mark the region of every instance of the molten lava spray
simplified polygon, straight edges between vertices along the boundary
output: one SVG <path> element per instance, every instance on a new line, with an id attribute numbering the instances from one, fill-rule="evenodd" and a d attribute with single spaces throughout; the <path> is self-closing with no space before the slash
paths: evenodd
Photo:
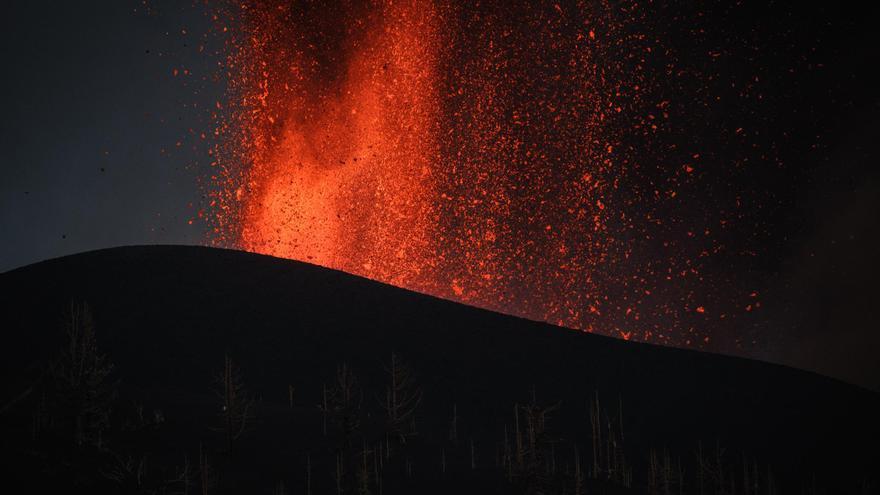
<path id="1" fill-rule="evenodd" d="M 703 281 L 703 264 L 724 247 L 712 234 L 724 212 L 705 210 L 681 217 L 682 200 L 699 172 L 701 152 L 689 143 L 670 145 L 690 129 L 670 124 L 669 81 L 681 77 L 672 54 L 638 3 L 571 2 L 560 4 L 532 2 L 501 6 L 426 0 L 339 2 L 330 6 L 275 0 L 251 0 L 222 9 L 214 19 L 227 38 L 225 74 L 229 84 L 229 100 L 218 102 L 213 200 L 215 243 L 323 265 L 399 286 L 526 317 L 607 334 L 680 345 L 702 345 L 710 340 L 698 323 L 718 313 L 718 288 Z"/>
<path id="2" fill-rule="evenodd" d="M 399 285 L 425 288 L 432 210 L 435 173 L 433 166 L 438 160 L 439 114 L 437 56 L 441 41 L 437 14 L 428 3 L 390 4 L 378 8 L 350 9 L 354 26 L 339 35 L 334 53 L 324 54 L 284 32 L 300 24 L 278 27 L 283 32 L 255 32 L 242 64 L 254 63 L 263 68 L 251 87 L 243 88 L 247 110 L 245 134 L 248 167 L 241 185 L 240 245 L 247 250 L 304 260 Z M 267 13 L 259 12 L 263 23 L 253 29 L 268 28 Z M 333 67 L 327 70 L 321 57 L 331 57 Z"/>

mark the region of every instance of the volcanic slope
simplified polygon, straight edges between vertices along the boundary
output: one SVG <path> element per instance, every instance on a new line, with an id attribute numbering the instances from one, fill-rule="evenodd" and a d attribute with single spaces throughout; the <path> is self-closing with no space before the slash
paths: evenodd
<path id="1" fill-rule="evenodd" d="M 207 487 L 209 493 L 355 493 L 578 493 L 647 493 L 662 487 L 687 493 L 799 493 L 803 487 L 822 487 L 835 493 L 870 493 L 877 489 L 880 395 L 812 373 L 755 361 L 616 340 L 477 309 L 308 264 L 242 252 L 199 247 L 153 246 L 113 248 L 48 261 L 0 274 L 0 321 L 2 325 L 0 411 L 6 478 L 40 491 L 73 485 L 98 492 L 182 493 Z M 72 301 L 81 314 L 85 303 L 93 316 L 98 351 L 114 366 L 100 386 L 113 390 L 101 421 L 85 424 L 79 438 L 67 427 L 80 409 L 60 400 L 58 370 L 68 343 L 65 331 Z M 231 449 L 225 439 L 221 377 L 227 355 L 245 387 L 238 396 L 253 399 L 246 427 Z M 413 387 L 400 393 L 422 397 L 404 425 L 392 425 L 384 408 L 392 352 L 413 377 Z M 339 405 L 338 371 L 344 363 L 352 399 Z"/>

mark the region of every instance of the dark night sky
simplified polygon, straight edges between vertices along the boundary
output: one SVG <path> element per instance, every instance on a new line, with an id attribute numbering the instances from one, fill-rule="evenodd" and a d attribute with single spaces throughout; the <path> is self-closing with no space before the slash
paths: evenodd
<path id="1" fill-rule="evenodd" d="M 0 143 L 0 272 L 48 258 L 104 247 L 134 244 L 203 244 L 206 226 L 198 221 L 190 225 L 201 203 L 201 185 L 208 149 L 196 136 L 210 127 L 204 111 L 223 96 L 223 83 L 210 81 L 218 61 L 210 56 L 218 46 L 198 51 L 210 26 L 204 12 L 186 2 L 143 2 L 115 0 L 61 3 L 48 7 L 20 1 L 4 7 L 1 48 L 4 65 Z M 794 35 L 786 38 L 816 51 L 827 66 L 817 75 L 779 78 L 794 86 L 779 88 L 801 112 L 778 106 L 774 126 L 791 126 L 795 134 L 785 174 L 754 185 L 744 176 L 736 187 L 770 189 L 774 205 L 767 205 L 771 229 L 764 254 L 751 269 L 766 295 L 767 310 L 754 330 L 764 338 L 752 357 L 808 368 L 880 390 L 880 329 L 874 317 L 880 304 L 877 287 L 880 213 L 880 179 L 877 144 L 880 130 L 876 43 L 873 26 L 876 12 L 841 6 L 777 16 L 795 6 L 765 12 L 758 34 L 773 32 L 775 23 Z M 766 56 L 762 60 L 768 64 L 786 55 Z M 786 47 L 769 45 L 765 49 L 785 53 Z M 749 26 L 751 19 L 737 18 L 733 21 Z M 175 67 L 192 75 L 172 75 Z"/>
<path id="2" fill-rule="evenodd" d="M 219 85 L 206 85 L 206 92 L 193 96 L 200 78 L 213 70 L 213 61 L 198 54 L 199 36 L 207 27 L 205 15 L 181 2 L 165 2 L 166 6 L 147 13 L 139 1 L 102 1 L 53 3 L 19 2 L 4 6 L 1 47 L 4 64 L 2 88 L 0 211 L 0 271 L 49 258 L 108 246 L 150 243 L 200 244 L 204 236 L 198 225 L 188 224 L 200 195 L 196 183 L 199 171 L 195 163 L 204 158 L 204 150 L 192 150 L 191 141 L 185 141 L 189 129 L 205 128 L 199 112 L 187 107 L 199 98 L 212 103 L 223 88 Z M 188 78 L 173 77 L 173 68 L 186 66 L 194 75 Z"/>

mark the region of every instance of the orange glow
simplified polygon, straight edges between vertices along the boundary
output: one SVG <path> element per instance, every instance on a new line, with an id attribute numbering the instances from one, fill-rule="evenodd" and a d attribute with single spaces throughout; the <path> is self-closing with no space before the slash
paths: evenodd
<path id="1" fill-rule="evenodd" d="M 243 179 L 240 245 L 247 250 L 302 260 L 401 285 L 419 284 L 428 245 L 426 239 L 433 186 L 432 166 L 438 154 L 434 137 L 437 133 L 437 84 L 435 54 L 438 40 L 437 17 L 428 2 L 388 3 L 381 12 L 367 13 L 359 20 L 370 28 L 351 42 L 348 63 L 329 88 L 310 77 L 309 68 L 315 62 L 298 53 L 282 71 L 264 72 L 254 106 L 251 164 Z"/>
<path id="2" fill-rule="evenodd" d="M 565 6 L 527 2 L 509 8 L 434 0 L 379 0 L 358 6 L 350 2 L 320 6 L 276 0 L 249 0 L 220 8 L 214 22 L 227 39 L 224 74 L 229 86 L 227 101 L 217 102 L 211 208 L 215 244 L 315 263 L 406 288 L 517 315 L 611 335 L 680 344 L 692 335 L 672 341 L 681 319 L 692 317 L 694 290 L 685 281 L 673 287 L 671 274 L 698 274 L 700 254 L 718 250 L 710 238 L 681 247 L 671 229 L 689 227 L 666 214 L 682 201 L 696 166 L 680 164 L 701 157 L 689 149 L 681 160 L 667 160 L 655 143 L 673 106 L 663 92 L 651 93 L 659 78 L 644 73 L 647 54 L 664 53 L 653 39 L 638 32 L 646 16 L 635 2 L 625 8 L 605 2 L 579 2 Z"/>

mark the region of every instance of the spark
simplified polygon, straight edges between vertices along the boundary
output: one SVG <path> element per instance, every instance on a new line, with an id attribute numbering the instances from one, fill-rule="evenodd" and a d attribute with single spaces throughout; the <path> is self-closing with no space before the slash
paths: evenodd
<path id="1" fill-rule="evenodd" d="M 669 98 L 668 86 L 679 72 L 674 52 L 653 31 L 650 13 L 634 2 L 567 2 L 563 5 L 526 2 L 509 7 L 427 0 L 379 0 L 359 5 L 344 2 L 322 8 L 273 0 L 249 0 L 220 7 L 213 19 L 227 40 L 224 69 L 229 86 L 227 101 L 217 102 L 211 209 L 214 244 L 314 263 L 449 299 L 587 331 L 676 345 L 711 341 L 693 335 L 691 307 L 705 320 L 705 307 L 694 303 L 695 294 L 712 288 L 701 271 L 707 256 L 724 251 L 723 243 L 709 234 L 709 216 L 693 220 L 677 216 L 702 173 L 706 152 L 693 146 L 669 146 L 687 129 L 674 121 L 679 109 Z"/>

